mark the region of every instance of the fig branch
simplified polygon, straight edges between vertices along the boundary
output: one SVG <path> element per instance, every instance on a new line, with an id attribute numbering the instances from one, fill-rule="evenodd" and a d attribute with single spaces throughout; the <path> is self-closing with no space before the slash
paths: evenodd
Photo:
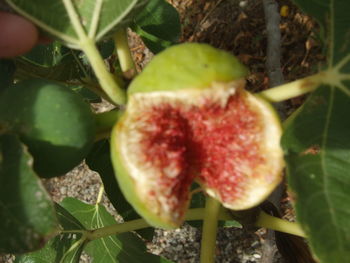
<path id="1" fill-rule="evenodd" d="M 303 231 L 299 225 L 299 224 L 292 222 L 287 221 L 277 217 L 272 216 L 262 211 L 261 211 L 259 215 L 255 224 L 256 226 L 271 229 L 277 231 L 286 233 L 302 237 L 306 237 L 305 233 Z"/>
<path id="2" fill-rule="evenodd" d="M 126 232 L 133 231 L 140 229 L 146 228 L 151 226 L 143 219 L 137 219 L 130 221 L 116 224 L 96 229 L 92 230 L 62 230 L 61 233 L 80 233 L 87 237 L 85 238 L 90 241 L 96 239 L 103 238 L 108 236 Z M 194 208 L 196 209 L 191 209 L 187 211 L 185 219 L 188 221 L 198 220 L 202 220 L 205 212 L 205 208 Z M 218 212 L 218 220 L 233 220 L 223 209 Z"/>
<path id="3" fill-rule="evenodd" d="M 93 38 L 89 37 L 86 33 L 81 23 L 71 0 L 63 0 L 66 9 L 72 24 L 79 38 L 79 45 L 86 55 L 97 77 L 102 88 L 106 94 L 110 97 L 111 101 L 117 105 L 124 105 L 126 101 L 125 91 L 118 85 L 113 76 L 107 69 L 105 64 L 96 46 Z"/>
<path id="4" fill-rule="evenodd" d="M 202 263 L 210 263 L 214 262 L 215 258 L 216 239 L 218 218 L 221 204 L 216 200 L 208 196 L 206 199 L 205 211 L 203 224 L 201 244 L 200 261 Z"/>
<path id="5" fill-rule="evenodd" d="M 262 0 L 264 9 L 267 38 L 266 63 L 266 67 L 269 79 L 269 84 L 270 88 L 280 85 L 284 83 L 284 77 L 282 72 L 281 61 L 281 37 L 280 22 L 281 18 L 278 9 L 278 4 L 276 0 Z M 262 254 L 263 262 L 272 262 L 274 255 L 274 232 L 268 229 L 265 241 L 262 245 Z M 280 183 L 268 198 L 275 206 L 279 207 L 280 200 L 282 196 L 284 185 L 283 187 L 283 183 Z M 281 102 L 273 104 L 279 114 L 281 119 L 285 119 L 286 115 L 286 102 Z"/>
<path id="6" fill-rule="evenodd" d="M 213 226 L 217 224 L 212 220 L 216 218 L 216 222 L 219 220 L 228 221 L 233 219 L 220 205 L 218 206 L 215 200 L 212 199 L 208 202 L 207 200 L 206 208 L 196 208 L 188 210 L 185 217 L 185 221 L 204 220 L 204 225 L 207 221 L 207 227 L 203 225 L 203 238 L 205 238 L 216 241 L 213 233 L 217 232 Z M 150 225 L 143 219 L 138 219 L 126 222 L 114 224 L 109 226 L 104 227 L 91 230 L 62 230 L 61 233 L 81 233 L 86 239 L 90 241 L 109 236 L 150 227 Z M 291 222 L 275 217 L 269 215 L 261 211 L 254 226 L 268 228 L 278 231 L 298 236 L 305 237 L 305 234 L 297 223 Z M 208 244 L 204 244 L 204 248 L 208 246 Z M 206 263 L 211 261 L 202 261 Z M 214 224 L 209 224 L 210 221 Z"/>
<path id="7" fill-rule="evenodd" d="M 130 221 L 124 223 L 116 224 L 100 228 L 93 230 L 87 231 L 87 240 L 93 240 L 104 237 L 130 231 L 134 231 L 140 229 L 150 227 L 150 225 L 143 219 L 138 219 Z M 191 209 L 186 212 L 185 220 L 189 221 L 198 220 L 202 220 L 205 213 L 205 208 L 197 208 L 195 209 Z M 230 216 L 225 213 L 225 212 L 220 210 L 218 213 L 218 219 L 223 220 L 232 220 Z M 75 232 L 74 230 L 70 232 Z M 81 230 L 78 231 L 81 232 Z"/>

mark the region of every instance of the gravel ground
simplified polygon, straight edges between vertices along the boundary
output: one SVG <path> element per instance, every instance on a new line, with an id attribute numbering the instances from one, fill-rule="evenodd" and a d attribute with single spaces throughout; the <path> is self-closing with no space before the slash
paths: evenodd
<path id="1" fill-rule="evenodd" d="M 149 246 L 150 252 L 161 255 L 176 262 L 186 263 L 199 262 L 200 245 L 201 235 L 200 231 L 186 224 L 180 229 L 169 231 L 157 230 L 153 242 Z M 261 243 L 257 234 L 248 233 L 241 229 L 233 228 L 219 228 L 217 239 L 216 262 L 229 263 L 247 263 L 260 262 L 261 254 Z"/>

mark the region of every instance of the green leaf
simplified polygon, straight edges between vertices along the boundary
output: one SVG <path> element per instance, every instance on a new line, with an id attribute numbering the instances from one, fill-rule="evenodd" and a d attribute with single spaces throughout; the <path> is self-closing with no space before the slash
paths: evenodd
<path id="1" fill-rule="evenodd" d="M 204 208 L 205 206 L 206 197 L 205 196 L 201 190 L 200 192 L 196 192 L 196 193 L 192 195 L 190 203 L 190 208 Z M 202 226 L 202 220 L 191 220 L 193 221 L 188 221 L 188 225 L 189 224 L 194 227 L 201 228 Z M 193 183 L 191 187 L 191 191 L 193 191 L 200 188 L 200 187 L 197 183 Z"/>
<path id="2" fill-rule="evenodd" d="M 158 256 L 148 253 L 142 240 L 132 233 L 122 233 L 117 235 L 107 237 L 95 240 L 87 244 L 84 250 L 92 257 L 94 263 L 106 262 L 110 263 L 125 262 L 129 263 L 150 262 L 170 262 Z M 94 229 L 115 224 L 117 223 L 113 217 L 107 211 L 102 205 L 89 205 L 73 198 L 67 198 L 60 204 L 85 226 L 86 229 Z"/>
<path id="3" fill-rule="evenodd" d="M 0 73 L 1 71 L 0 78 L 0 92 L 4 89 L 11 85 L 13 82 L 13 77 L 15 70 L 15 66 L 12 60 L 2 59 L 0 59 Z"/>
<path id="4" fill-rule="evenodd" d="M 59 54 L 56 58 L 52 58 L 53 55 L 45 61 L 44 57 L 31 58 L 31 59 L 20 57 L 15 58 L 14 62 L 16 67 L 15 78 L 21 80 L 35 78 L 42 78 L 68 85 L 77 86 L 81 85 L 86 86 L 98 87 L 99 85 L 92 71 L 90 66 L 87 62 L 86 58 L 81 51 L 73 50 L 66 47 L 61 47 Z M 52 65 L 50 66 L 51 61 Z"/>
<path id="5" fill-rule="evenodd" d="M 51 67 L 56 65 L 59 64 L 64 57 L 70 54 L 69 49 L 65 48 L 63 48 L 61 43 L 57 41 L 52 42 L 54 43 L 49 44 L 45 44 L 37 45 L 29 52 L 22 56 L 23 59 L 26 60 L 31 63 L 40 66 L 47 67 Z"/>
<path id="6" fill-rule="evenodd" d="M 100 103 L 101 101 L 101 97 L 100 97 L 96 94 L 87 88 L 83 86 L 70 86 L 71 89 L 75 92 L 79 94 L 86 102 L 91 103 Z"/>
<path id="7" fill-rule="evenodd" d="M 98 48 L 101 55 L 104 59 L 105 59 L 112 55 L 115 47 L 114 45 L 114 41 L 112 40 L 106 40 L 108 41 L 103 41 L 98 44 Z"/>
<path id="8" fill-rule="evenodd" d="M 58 224 L 52 201 L 42 185 L 40 180 L 34 172 L 32 168 L 33 160 L 26 148 L 15 135 L 0 135 L 0 217 L 2 221 L 0 225 L 0 253 L 22 253 L 37 249 L 43 246 L 48 239 L 58 231 Z"/>
<path id="9" fill-rule="evenodd" d="M 15 60 L 16 70 L 15 74 L 16 78 L 23 80 L 33 78 L 33 77 L 38 78 L 43 78 L 64 84 L 75 85 L 80 85 L 84 84 L 83 78 L 85 77 L 83 73 L 77 64 L 73 60 L 64 62 L 57 65 L 49 68 L 33 64 L 30 62 L 21 58 L 16 58 Z"/>
<path id="10" fill-rule="evenodd" d="M 350 125 L 347 114 L 350 104 L 350 83 L 344 79 L 349 79 L 350 67 L 349 16 L 350 6 L 347 0 L 328 0 L 308 1 L 294 0 L 302 9 L 316 18 L 323 30 L 324 43 L 328 53 L 327 59 L 329 76 L 323 81 L 329 84 L 318 88 L 308 99 L 306 103 L 288 121 L 282 140 L 283 146 L 286 152 L 286 158 L 290 185 L 296 196 L 296 209 L 297 217 L 307 235 L 314 254 L 323 263 L 341 262 L 347 261 L 350 255 L 350 223 L 348 219 L 350 214 L 350 194 L 348 190 L 350 183 L 349 164 L 350 150 L 350 144 L 347 138 L 350 132 Z"/>
<path id="11" fill-rule="evenodd" d="M 116 26 L 125 26 L 130 20 L 130 15 L 145 4 L 146 0 L 102 0 L 98 1 L 94 0 L 57 0 L 54 5 L 46 0 L 7 0 L 8 4 L 18 12 L 34 22 L 42 28 L 71 46 L 78 47 L 80 38 L 77 34 L 76 28 L 69 13 L 76 13 L 83 27 L 83 29 L 90 37 L 96 41 L 100 40 L 108 33 L 116 28 Z"/>
<path id="12" fill-rule="evenodd" d="M 80 51 L 69 49 L 56 41 L 49 45 L 39 45 L 26 55 L 15 59 L 16 70 L 15 75 L 16 79 L 22 80 L 31 79 L 34 77 L 41 78 L 63 84 L 68 86 L 83 97 L 87 101 L 93 103 L 101 102 L 100 96 L 95 93 L 99 89 L 99 85 L 93 73 L 85 55 Z M 112 53 L 110 42 L 103 41 L 100 45 L 101 52 L 105 55 Z"/>
<path id="13" fill-rule="evenodd" d="M 126 220 L 130 220 L 140 218 L 140 216 L 136 213 L 132 207 L 126 200 L 120 190 L 118 184 L 114 175 L 114 171 L 111 163 L 110 156 L 110 149 L 108 140 L 101 140 L 94 144 L 92 149 L 86 159 L 87 165 L 93 170 L 99 173 L 103 182 L 107 196 L 120 215 Z"/>
<path id="14" fill-rule="evenodd" d="M 295 195 L 297 219 L 301 224 L 307 236 L 314 254 L 324 263 L 331 263 L 346 262 L 350 257 L 350 177 L 350 142 L 349 138 L 350 130 L 350 122 L 348 114 L 350 107 L 350 97 L 337 87 L 322 86 L 313 93 L 302 107 L 294 115 L 288 122 L 282 140 L 282 144 L 286 154 L 288 178 L 291 188 Z"/>
<path id="15" fill-rule="evenodd" d="M 121 191 L 115 177 L 114 172 L 110 158 L 110 146 L 109 140 L 102 140 L 95 143 L 92 149 L 86 159 L 87 165 L 93 170 L 99 173 L 104 185 L 106 194 L 118 213 L 126 221 L 141 218 L 127 201 Z M 154 230 L 153 228 L 148 228 L 137 231 L 143 237 L 150 240 L 152 239 Z"/>
<path id="16" fill-rule="evenodd" d="M 38 251 L 31 253 L 23 255 L 17 255 L 15 262 L 22 263 L 63 263 L 67 262 L 72 263 L 78 263 L 85 244 L 83 237 L 81 233 L 61 233 L 49 241 L 44 248 Z M 56 203 L 56 211 L 60 224 L 64 230 L 85 230 L 78 220 L 74 218 L 71 214 L 62 207 Z"/>
<path id="17" fill-rule="evenodd" d="M 343 58 L 350 53 L 350 42 L 349 40 L 350 30 L 349 26 L 350 22 L 350 6 L 348 0 L 319 0 L 315 1 L 293 0 L 298 5 L 307 13 L 313 16 L 317 20 L 324 30 L 324 41 L 328 50 L 328 63 L 329 67 L 333 66 Z M 350 68 L 349 64 L 348 69 Z"/>
<path id="18" fill-rule="evenodd" d="M 99 89 L 99 85 L 92 73 L 89 65 L 83 64 L 81 60 L 78 56 L 78 52 L 70 50 L 71 55 L 67 56 L 57 65 L 49 67 L 40 66 L 20 57 L 15 59 L 16 70 L 15 75 L 16 79 L 21 80 L 25 80 L 34 78 L 40 78 L 59 83 L 67 86 L 83 97 L 87 101 L 93 103 L 101 102 L 101 97 L 94 92 Z"/>
<path id="19" fill-rule="evenodd" d="M 132 27 L 135 32 L 140 35 L 146 46 L 154 53 L 158 53 L 168 47 L 178 42 L 181 34 L 181 27 L 179 15 L 176 9 L 171 5 L 164 0 L 150 0 L 148 4 L 144 10 L 138 14 L 136 18 Z"/>
<path id="20" fill-rule="evenodd" d="M 202 191 L 199 191 L 192 195 L 192 197 L 190 203 L 190 208 L 204 208 L 205 206 L 206 198 Z M 225 220 L 220 220 L 217 224 L 221 227 L 237 227 L 241 228 L 242 226 L 240 223 L 234 220 L 229 220 L 223 221 Z M 197 228 L 201 228 L 203 224 L 203 220 L 190 220 L 192 221 L 187 221 L 188 224 L 192 226 Z M 195 191 L 199 189 L 200 189 L 200 187 L 197 183 L 193 183 L 191 187 L 191 191 Z"/>
<path id="21" fill-rule="evenodd" d="M 107 38 L 107 34 L 112 34 L 121 27 L 125 27 L 133 18 L 134 12 L 143 7 L 147 0 L 56 0 L 54 4 L 50 3 L 46 0 L 33 0 L 29 2 L 26 0 L 6 0 L 9 5 L 16 11 L 46 31 L 64 42 L 64 44 L 72 48 L 83 50 L 91 65 L 92 68 L 101 85 L 103 95 L 108 96 L 111 101 L 116 104 L 125 104 L 126 100 L 125 90 L 121 89 L 121 82 L 114 77 L 108 71 L 104 62 L 96 46 L 96 42 L 100 41 L 103 37 Z"/>

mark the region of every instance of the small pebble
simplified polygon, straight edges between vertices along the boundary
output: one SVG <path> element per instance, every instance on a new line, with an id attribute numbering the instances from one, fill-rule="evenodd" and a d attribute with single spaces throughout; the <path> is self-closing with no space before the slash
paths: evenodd
<path id="1" fill-rule="evenodd" d="M 241 8 L 245 8 L 247 6 L 248 2 L 249 1 L 244 0 L 239 2 L 239 5 Z"/>
<path id="2" fill-rule="evenodd" d="M 259 259 L 261 258 L 261 255 L 259 254 L 253 254 L 253 257 Z"/>
<path id="3" fill-rule="evenodd" d="M 67 187 L 64 186 L 60 188 L 60 192 L 62 195 L 66 195 L 67 193 Z"/>

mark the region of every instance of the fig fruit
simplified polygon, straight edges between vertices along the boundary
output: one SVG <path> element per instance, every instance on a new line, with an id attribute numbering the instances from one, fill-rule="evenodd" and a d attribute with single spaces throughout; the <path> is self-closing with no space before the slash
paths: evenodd
<path id="1" fill-rule="evenodd" d="M 84 159 L 93 143 L 95 134 L 95 125 L 94 118 L 89 105 L 77 94 L 68 88 L 58 84 L 38 79 L 32 79 L 20 82 L 4 90 L 0 95 L 0 132 L 14 133 L 19 135 L 21 140 L 28 146 L 29 152 L 34 156 L 34 170 L 42 177 L 52 177 L 62 175 L 71 170 Z"/>
<path id="2" fill-rule="evenodd" d="M 131 83 L 128 93 L 129 99 L 126 111 L 113 130 L 111 145 L 113 163 L 120 186 L 127 199 L 139 213 L 153 226 L 165 228 L 178 227 L 183 221 L 190 198 L 190 187 L 193 181 L 198 182 L 207 194 L 217 199 L 227 208 L 237 210 L 252 208 L 264 200 L 281 180 L 281 172 L 284 166 L 283 155 L 280 145 L 281 127 L 277 116 L 272 107 L 262 99 L 244 90 L 246 70 L 234 56 L 206 45 L 193 43 L 174 46 L 156 56 L 139 76 Z"/>

